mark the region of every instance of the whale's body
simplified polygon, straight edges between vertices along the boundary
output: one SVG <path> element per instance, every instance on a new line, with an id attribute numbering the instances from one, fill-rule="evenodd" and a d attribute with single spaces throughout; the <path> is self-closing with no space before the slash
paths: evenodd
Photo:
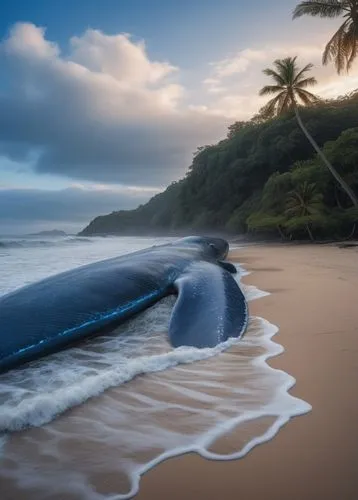
<path id="1" fill-rule="evenodd" d="M 167 295 L 174 293 L 178 295 L 169 326 L 169 337 L 173 346 L 188 345 L 198 347 L 212 347 L 228 338 L 241 336 L 246 328 L 248 314 L 246 301 L 238 285 L 229 272 L 234 272 L 234 266 L 218 260 L 227 257 L 228 245 L 225 240 L 200 237 L 188 237 L 170 244 L 154 247 L 130 254 L 87 265 L 53 276 L 0 297 L 0 371 L 5 371 L 22 363 L 60 349 L 78 340 L 114 327 L 128 318 L 145 309 Z"/>

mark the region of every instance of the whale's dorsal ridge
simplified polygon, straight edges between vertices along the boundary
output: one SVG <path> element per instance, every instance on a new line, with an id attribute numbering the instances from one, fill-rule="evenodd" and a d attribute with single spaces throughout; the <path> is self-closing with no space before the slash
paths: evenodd
<path id="1" fill-rule="evenodd" d="M 173 346 L 213 347 L 231 337 L 241 337 L 245 330 L 248 318 L 247 304 L 244 296 L 237 283 L 228 271 L 212 263 L 206 262 L 194 262 L 186 270 L 173 284 L 178 293 L 178 298 L 173 310 L 169 327 L 169 337 Z"/>

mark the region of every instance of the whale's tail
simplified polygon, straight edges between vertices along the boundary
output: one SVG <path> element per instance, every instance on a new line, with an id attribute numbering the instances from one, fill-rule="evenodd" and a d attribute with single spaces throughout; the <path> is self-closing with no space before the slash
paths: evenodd
<path id="1" fill-rule="evenodd" d="M 248 310 L 245 298 L 237 283 L 228 271 L 214 264 L 206 262 L 195 262 L 175 281 L 174 285 L 178 293 L 178 298 L 173 310 L 169 327 L 169 336 L 173 347 L 184 346 L 192 346 L 200 348 L 213 347 L 231 337 L 238 337 L 242 336 L 246 328 L 248 320 Z"/>

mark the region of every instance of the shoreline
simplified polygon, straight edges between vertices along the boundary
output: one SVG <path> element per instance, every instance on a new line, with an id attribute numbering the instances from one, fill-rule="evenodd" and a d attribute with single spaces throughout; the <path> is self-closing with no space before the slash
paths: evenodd
<path id="1" fill-rule="evenodd" d="M 264 236 L 256 235 L 254 236 L 247 233 L 240 235 L 219 231 L 208 231 L 194 231 L 196 236 L 211 237 L 215 237 L 225 239 L 232 245 L 236 246 L 276 246 L 280 247 L 289 246 L 298 246 L 302 245 L 311 246 L 315 245 L 322 246 L 337 246 L 346 245 L 358 247 L 358 238 L 329 239 L 312 241 L 308 239 L 297 239 L 295 240 L 283 239 L 278 236 Z M 191 231 L 187 229 L 180 231 L 169 231 L 147 232 L 145 227 L 141 231 L 141 236 L 138 236 L 138 229 L 134 232 L 116 233 L 86 233 L 82 230 L 73 234 L 66 234 L 66 236 L 93 238 L 130 238 L 134 237 L 138 238 L 182 238 L 192 235 Z M 21 236 L 26 237 L 35 235 L 25 235 L 18 234 L 14 235 L 4 235 L 4 237 L 17 237 Z"/>
<path id="2" fill-rule="evenodd" d="M 138 500 L 170 497 L 174 499 L 189 498 L 215 500 L 219 494 L 229 500 L 242 496 L 247 500 L 263 498 L 275 500 L 298 499 L 352 500 L 357 497 L 358 481 L 356 472 L 358 465 L 358 453 L 354 444 L 358 438 L 358 406 L 355 387 L 358 376 L 358 311 L 355 307 L 355 286 L 358 282 L 358 252 L 356 248 L 341 249 L 335 245 L 295 245 L 270 244 L 247 246 L 233 250 L 230 255 L 231 260 L 240 262 L 246 270 L 253 272 L 242 280 L 272 294 L 250 303 L 250 315 L 263 317 L 280 328 L 275 339 L 286 350 L 280 355 L 268 360 L 269 365 L 293 376 L 297 380 L 290 393 L 314 406 L 310 413 L 291 419 L 272 440 L 255 448 L 242 459 L 222 462 L 205 460 L 194 453 L 167 460 L 144 475 L 141 479 Z"/>

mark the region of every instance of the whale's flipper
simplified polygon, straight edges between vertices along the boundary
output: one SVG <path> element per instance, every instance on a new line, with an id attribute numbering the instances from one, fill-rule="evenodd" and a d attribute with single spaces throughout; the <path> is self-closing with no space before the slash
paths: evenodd
<path id="1" fill-rule="evenodd" d="M 237 269 L 236 269 L 235 265 L 227 261 L 218 260 L 218 264 L 224 269 L 225 269 L 232 274 L 236 274 L 237 273 Z"/>
<path id="2" fill-rule="evenodd" d="M 175 281 L 174 285 L 178 292 L 178 298 L 173 310 L 169 327 L 169 335 L 171 343 L 175 347 L 184 345 L 198 347 L 213 347 L 231 337 L 239 337 L 244 333 L 248 319 L 247 303 L 243 294 L 236 282 L 229 272 L 216 265 L 206 262 L 195 262 Z"/>

